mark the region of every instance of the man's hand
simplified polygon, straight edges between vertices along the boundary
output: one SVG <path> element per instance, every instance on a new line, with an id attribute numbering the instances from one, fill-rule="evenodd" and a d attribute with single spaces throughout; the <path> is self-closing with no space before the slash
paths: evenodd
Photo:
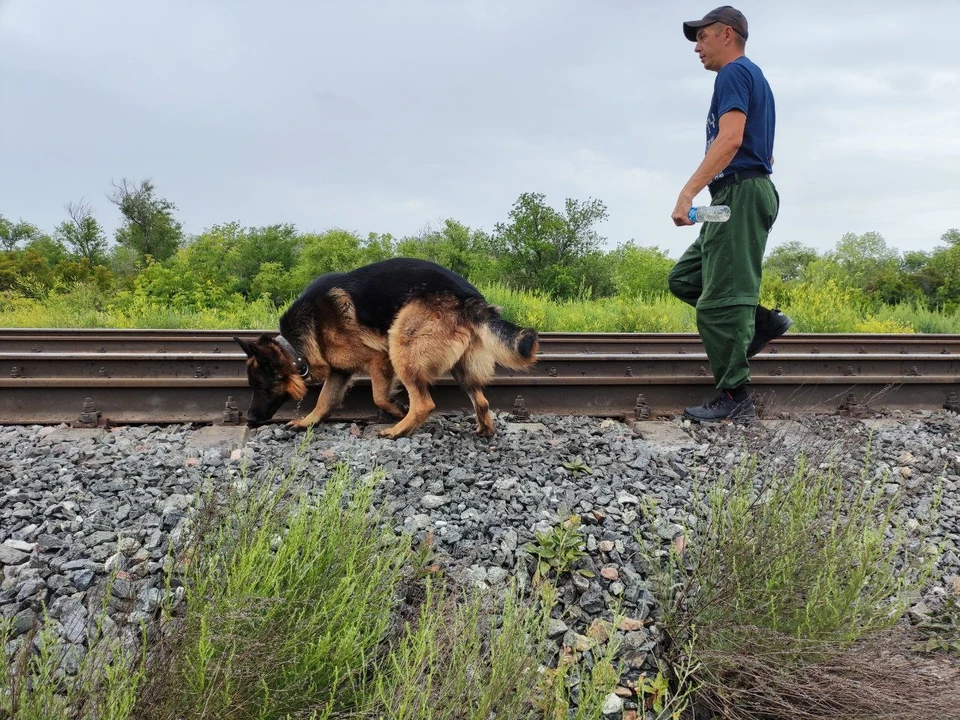
<path id="1" fill-rule="evenodd" d="M 676 205 L 671 216 L 676 226 L 687 226 L 696 224 L 689 220 L 688 214 L 693 202 L 693 197 L 682 191 L 679 197 Z"/>
<path id="2" fill-rule="evenodd" d="M 672 218 L 676 226 L 686 226 L 695 224 L 688 219 L 687 215 L 697 194 L 719 173 L 731 163 L 741 145 L 745 127 L 746 115 L 739 110 L 733 109 L 720 116 L 719 121 L 718 134 L 711 144 L 699 166 L 681 191 L 677 204 L 672 214 Z"/>

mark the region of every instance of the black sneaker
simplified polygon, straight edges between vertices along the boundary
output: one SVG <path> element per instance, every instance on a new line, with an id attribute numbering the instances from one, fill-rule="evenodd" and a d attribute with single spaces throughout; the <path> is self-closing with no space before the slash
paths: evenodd
<path id="1" fill-rule="evenodd" d="M 767 311 L 766 317 L 762 319 L 758 317 L 755 328 L 755 333 L 746 353 L 747 358 L 752 357 L 758 353 L 770 342 L 784 335 L 794 322 L 777 308 Z"/>
<path id="2" fill-rule="evenodd" d="M 741 400 L 735 400 L 729 391 L 722 391 L 718 397 L 700 406 L 686 408 L 683 415 L 688 419 L 699 422 L 717 422 L 727 420 L 740 420 L 749 421 L 757 418 L 756 409 L 752 396 L 747 396 Z"/>

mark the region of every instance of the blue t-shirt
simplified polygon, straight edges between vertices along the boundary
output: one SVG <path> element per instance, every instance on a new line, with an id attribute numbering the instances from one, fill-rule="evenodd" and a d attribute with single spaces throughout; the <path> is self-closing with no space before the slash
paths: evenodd
<path id="1" fill-rule="evenodd" d="M 713 179 L 718 179 L 733 172 L 745 170 L 759 170 L 771 174 L 775 126 L 775 107 L 772 91 L 760 68 L 746 57 L 742 56 L 722 67 L 717 74 L 706 125 L 706 151 L 719 133 L 719 117 L 731 110 L 739 110 L 745 113 L 746 121 L 741 145 L 730 164 Z"/>

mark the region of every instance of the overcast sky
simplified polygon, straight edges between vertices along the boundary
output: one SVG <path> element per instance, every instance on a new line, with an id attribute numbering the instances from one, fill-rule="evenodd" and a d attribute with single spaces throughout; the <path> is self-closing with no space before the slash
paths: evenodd
<path id="1" fill-rule="evenodd" d="M 679 255 L 698 231 L 674 227 L 669 217 L 680 189 L 704 155 L 704 122 L 716 74 L 704 70 L 681 30 L 682 21 L 703 17 L 713 2 L 617 0 L 351 0 L 303 2 L 72 0 L 0 0 L 0 213 L 12 220 L 23 218 L 51 231 L 64 217 L 64 203 L 86 197 L 112 236 L 119 214 L 106 198 L 112 180 L 152 178 L 162 196 L 171 199 L 188 234 L 232 219 L 249 226 L 291 221 L 304 231 L 341 227 L 361 233 L 413 234 L 448 217 L 492 231 L 522 191 L 541 192 L 558 209 L 566 197 L 602 199 L 611 216 L 600 228 L 609 248 L 631 239 Z M 738 4 L 751 26 L 747 55 L 761 66 L 772 86 L 778 111 L 774 176 L 783 204 L 767 249 L 793 239 L 826 251 L 846 232 L 878 231 L 898 249 L 933 249 L 946 229 L 960 227 L 960 0 L 807 0 L 797 3 L 749 0 Z"/>

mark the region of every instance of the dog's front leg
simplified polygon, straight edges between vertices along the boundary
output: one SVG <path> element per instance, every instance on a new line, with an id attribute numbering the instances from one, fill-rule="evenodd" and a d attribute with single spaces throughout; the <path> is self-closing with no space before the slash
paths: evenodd
<path id="1" fill-rule="evenodd" d="M 317 403 L 313 411 L 303 418 L 292 420 L 287 423 L 287 427 L 298 429 L 304 429 L 324 419 L 335 409 L 339 406 L 350 384 L 352 373 L 331 369 L 319 395 Z"/>

